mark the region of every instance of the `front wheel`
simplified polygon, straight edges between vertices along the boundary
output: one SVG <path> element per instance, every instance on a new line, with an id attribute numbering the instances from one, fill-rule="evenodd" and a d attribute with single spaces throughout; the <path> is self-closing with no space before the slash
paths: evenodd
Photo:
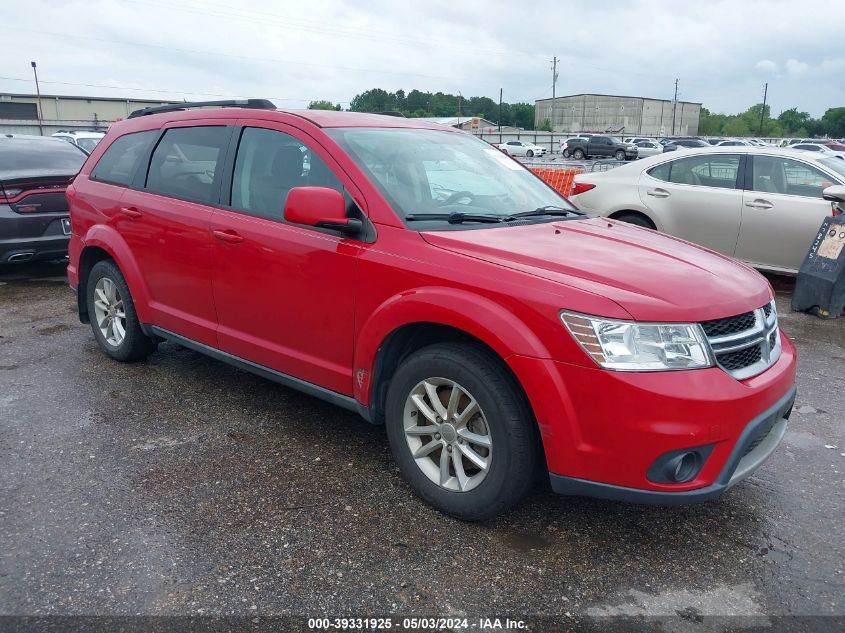
<path id="1" fill-rule="evenodd" d="M 530 158 L 534 156 L 534 154 L 533 150 L 528 150 L 527 149 L 526 156 Z"/>
<path id="2" fill-rule="evenodd" d="M 432 345 L 416 352 L 401 364 L 392 380 L 387 394 L 386 413 L 387 432 L 393 455 L 403 475 L 417 494 L 440 511 L 464 520 L 483 520 L 499 515 L 520 501 L 533 486 L 539 461 L 539 442 L 533 417 L 518 386 L 496 356 L 466 343 Z"/>
<path id="3" fill-rule="evenodd" d="M 116 360 L 128 362 L 145 358 L 156 349 L 157 343 L 145 335 L 140 326 L 128 286 L 119 268 L 112 261 L 104 260 L 94 265 L 88 277 L 86 288 L 86 297 L 89 318 L 95 338 L 100 348 L 108 355 Z"/>
<path id="4" fill-rule="evenodd" d="M 623 150 L 617 150 L 615 153 L 615 157 L 617 161 L 625 161 L 626 157 L 625 151 Z"/>

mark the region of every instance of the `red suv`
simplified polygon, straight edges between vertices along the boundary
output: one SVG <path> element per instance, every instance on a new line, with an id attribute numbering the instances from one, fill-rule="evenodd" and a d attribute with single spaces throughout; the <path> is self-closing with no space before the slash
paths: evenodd
<path id="1" fill-rule="evenodd" d="M 784 434 L 795 393 L 795 349 L 779 329 L 771 286 L 760 274 L 728 258 L 665 235 L 608 219 L 587 217 L 519 163 L 475 137 L 450 128 L 397 117 L 330 111 L 277 111 L 268 101 L 251 100 L 169 106 L 141 111 L 112 126 L 68 190 L 72 223 L 69 280 L 78 293 L 79 312 L 105 353 L 121 362 L 143 359 L 166 339 L 360 413 L 370 423 L 385 424 L 392 452 L 405 478 L 422 498 L 446 513 L 471 521 L 494 516 L 518 502 L 545 471 L 558 493 L 674 505 L 713 498 L 748 475 L 770 455 Z"/>

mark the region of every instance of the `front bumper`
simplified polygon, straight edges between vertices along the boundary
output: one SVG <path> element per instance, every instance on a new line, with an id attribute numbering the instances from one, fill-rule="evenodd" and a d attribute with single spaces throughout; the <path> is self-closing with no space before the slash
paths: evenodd
<path id="1" fill-rule="evenodd" d="M 556 361 L 511 355 L 507 361 L 525 389 L 539 426 L 548 468 L 554 489 L 564 494 L 583 495 L 657 503 L 687 503 L 714 497 L 747 476 L 771 454 L 785 431 L 785 418 L 795 394 L 795 348 L 782 334 L 782 355 L 768 370 L 745 380 L 735 379 L 719 367 L 698 370 L 665 372 L 617 372 Z M 648 477 L 650 467 L 668 452 L 707 446 L 707 457 L 694 477 L 680 483 L 657 482 Z M 763 420 L 773 422 L 766 440 L 743 457 L 744 446 Z"/>
<path id="2" fill-rule="evenodd" d="M 549 473 L 552 489 L 559 494 L 575 496 L 585 496 L 644 504 L 679 505 L 703 502 L 715 498 L 750 475 L 765 462 L 778 446 L 785 433 L 796 395 L 796 388 L 792 387 L 775 405 L 758 416 L 748 424 L 740 436 L 716 481 L 708 486 L 692 490 L 673 492 L 635 489 Z"/>

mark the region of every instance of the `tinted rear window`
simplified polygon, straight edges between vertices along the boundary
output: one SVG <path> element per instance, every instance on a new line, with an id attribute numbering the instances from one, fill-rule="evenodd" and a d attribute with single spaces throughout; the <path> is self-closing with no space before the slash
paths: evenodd
<path id="1" fill-rule="evenodd" d="M 152 130 L 143 132 L 128 134 L 115 140 L 107 149 L 100 159 L 92 172 L 91 179 L 122 185 L 129 185 L 138 167 L 139 163 L 146 154 L 151 144 L 158 134 L 158 130 Z"/>
<path id="2" fill-rule="evenodd" d="M 80 169 L 86 158 L 85 153 L 73 145 L 60 139 L 44 138 L 0 138 L 0 179 L 6 179 L 44 175 L 75 175 Z"/>
<path id="3" fill-rule="evenodd" d="M 200 126 L 196 127 L 174 128 L 168 130 L 158 144 L 151 158 L 146 185 L 147 190 L 163 195 L 203 203 L 211 202 L 214 191 L 215 177 L 222 149 L 228 140 L 231 130 L 222 126 Z"/>

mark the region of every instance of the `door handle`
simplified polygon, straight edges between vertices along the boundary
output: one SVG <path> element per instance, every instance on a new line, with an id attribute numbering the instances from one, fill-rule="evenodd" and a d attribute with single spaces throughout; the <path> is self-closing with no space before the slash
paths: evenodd
<path id="1" fill-rule="evenodd" d="M 669 192 L 663 189 L 658 188 L 656 189 L 650 190 L 646 192 L 648 195 L 659 198 L 666 198 L 670 196 Z"/>
<path id="2" fill-rule="evenodd" d="M 235 244 L 243 242 L 244 238 L 235 232 L 230 230 L 213 230 L 212 232 L 215 238 L 228 243 Z"/>
<path id="3" fill-rule="evenodd" d="M 758 209 L 771 209 L 773 206 L 773 204 L 765 200 L 759 199 L 755 199 L 754 201 L 746 202 L 745 206 Z"/>
<path id="4" fill-rule="evenodd" d="M 124 215 L 132 219 L 138 219 L 142 217 L 142 213 L 133 207 L 121 207 L 120 212 Z"/>

